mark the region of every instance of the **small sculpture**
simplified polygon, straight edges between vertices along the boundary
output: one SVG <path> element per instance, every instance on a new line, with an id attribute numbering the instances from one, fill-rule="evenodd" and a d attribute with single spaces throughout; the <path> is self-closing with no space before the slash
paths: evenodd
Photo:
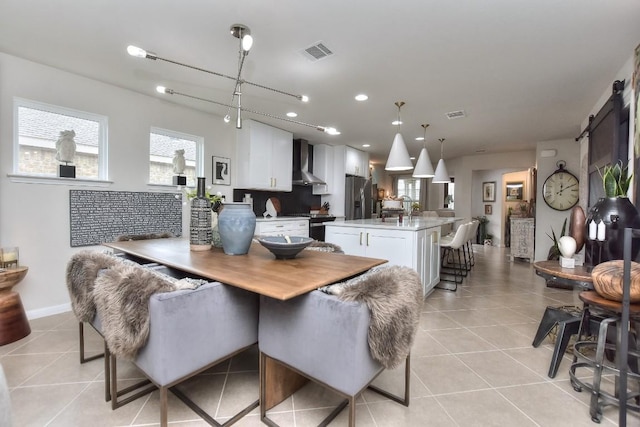
<path id="1" fill-rule="evenodd" d="M 60 132 L 60 136 L 56 143 L 56 148 L 57 152 L 55 157 L 57 161 L 63 162 L 66 164 L 73 162 L 76 150 L 76 144 L 73 138 L 74 138 L 76 134 L 74 130 L 66 130 Z"/>
<path id="2" fill-rule="evenodd" d="M 558 241 L 558 247 L 561 253 L 564 258 L 572 258 L 576 252 L 577 245 L 576 241 L 573 237 L 569 236 L 562 236 Z"/>
<path id="3" fill-rule="evenodd" d="M 186 163 L 184 155 L 185 151 L 184 149 L 179 149 L 175 151 L 173 159 L 173 172 L 178 175 L 182 175 L 183 174 L 185 169 Z"/>

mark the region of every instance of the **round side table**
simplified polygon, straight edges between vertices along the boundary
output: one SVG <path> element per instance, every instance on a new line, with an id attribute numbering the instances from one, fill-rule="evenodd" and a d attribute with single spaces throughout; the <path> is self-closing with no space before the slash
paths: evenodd
<path id="1" fill-rule="evenodd" d="M 0 271 L 0 345 L 4 345 L 18 340 L 30 334 L 31 330 L 19 294 L 11 289 L 16 285 L 26 276 L 28 269 L 25 265 L 20 267 Z"/>

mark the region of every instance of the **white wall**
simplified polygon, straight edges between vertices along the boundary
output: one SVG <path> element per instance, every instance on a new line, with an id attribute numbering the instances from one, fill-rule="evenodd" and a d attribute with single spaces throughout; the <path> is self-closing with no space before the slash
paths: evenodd
<path id="1" fill-rule="evenodd" d="M 535 151 L 517 151 L 511 152 L 465 156 L 446 160 L 447 167 L 449 174 L 455 178 L 455 216 L 470 218 L 477 215 L 477 211 L 474 211 L 472 203 L 475 198 L 481 198 L 482 191 L 475 188 L 473 171 L 498 170 L 508 169 L 515 170 L 525 170 L 535 166 Z M 434 186 L 442 188 L 444 184 L 430 184 L 429 193 L 435 193 L 431 190 Z M 430 195 L 430 204 L 432 200 Z"/>
<path id="2" fill-rule="evenodd" d="M 149 127 L 154 126 L 201 136 L 205 139 L 204 159 L 207 182 L 211 182 L 211 155 L 229 157 L 233 168 L 235 128 L 231 126 L 226 127 L 220 118 L 175 105 L 154 97 L 137 93 L 0 53 L 0 246 L 20 246 L 20 263 L 29 267 L 27 277 L 14 289 L 19 292 L 29 317 L 38 317 L 67 309 L 69 300 L 65 279 L 66 264 L 73 253 L 84 248 L 71 248 L 69 228 L 69 188 L 82 189 L 84 186 L 30 184 L 12 182 L 7 175 L 13 172 L 13 100 L 14 96 L 108 116 L 109 122 L 109 180 L 114 182 L 99 190 L 156 191 L 158 187 L 148 187 Z M 232 197 L 232 186 L 219 186 L 213 191 L 222 191 L 228 198 Z M 176 191 L 172 187 L 161 191 Z"/>
<path id="3" fill-rule="evenodd" d="M 579 154 L 580 148 L 579 144 L 573 139 L 564 139 L 560 140 L 539 142 L 537 145 L 537 196 L 535 240 L 535 261 L 547 259 L 549 249 L 553 242 L 547 235 L 551 235 L 552 227 L 558 237 L 561 230 L 564 219 L 570 217 L 571 210 L 563 211 L 558 211 L 551 208 L 545 203 L 542 195 L 544 182 L 551 173 L 558 169 L 557 162 L 561 160 L 566 161 L 566 169 L 578 177 L 580 166 Z M 540 157 L 540 151 L 548 149 L 555 149 L 557 153 L 555 157 Z M 568 231 L 568 221 L 567 223 L 567 233 Z M 581 181 L 581 187 L 584 181 Z"/>
<path id="4" fill-rule="evenodd" d="M 504 188 L 502 184 L 502 175 L 512 170 L 508 169 L 502 169 L 500 170 L 478 170 L 472 172 L 472 185 L 471 194 L 472 198 L 471 207 L 471 217 L 486 216 L 489 221 L 487 224 L 487 232 L 493 236 L 493 246 L 504 246 L 505 242 L 503 240 L 504 235 L 501 224 L 502 223 L 504 198 Z M 484 202 L 482 195 L 484 182 L 496 182 L 495 202 Z M 485 205 L 490 205 L 492 208 L 492 214 L 485 214 Z M 456 184 L 456 193 L 458 192 L 458 188 Z"/>

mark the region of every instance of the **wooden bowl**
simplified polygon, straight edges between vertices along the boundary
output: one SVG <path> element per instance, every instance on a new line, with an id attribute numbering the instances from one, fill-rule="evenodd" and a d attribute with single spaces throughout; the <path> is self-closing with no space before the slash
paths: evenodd
<path id="1" fill-rule="evenodd" d="M 623 260 L 614 260 L 601 263 L 594 268 L 592 272 L 592 278 L 595 291 L 604 298 L 615 301 L 622 302 L 623 268 Z M 632 261 L 630 276 L 630 303 L 636 303 L 640 302 L 640 264 Z"/>

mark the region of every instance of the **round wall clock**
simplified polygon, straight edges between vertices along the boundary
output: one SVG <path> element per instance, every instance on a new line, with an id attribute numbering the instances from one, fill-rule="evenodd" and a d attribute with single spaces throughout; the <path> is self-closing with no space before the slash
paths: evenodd
<path id="1" fill-rule="evenodd" d="M 543 198 L 547 205 L 553 209 L 563 211 L 570 209 L 576 205 L 579 199 L 579 182 L 577 177 L 565 169 L 566 163 L 562 160 L 557 162 L 558 169 L 555 171 L 545 180 L 543 188 Z"/>

